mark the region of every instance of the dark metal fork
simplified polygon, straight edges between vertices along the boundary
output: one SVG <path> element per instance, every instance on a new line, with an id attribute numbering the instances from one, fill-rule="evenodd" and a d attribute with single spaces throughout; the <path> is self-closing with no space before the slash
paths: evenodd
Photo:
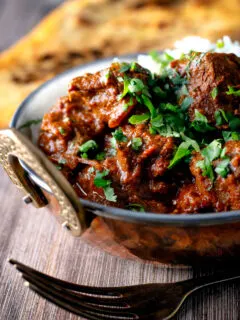
<path id="1" fill-rule="evenodd" d="M 46 299 L 71 312 L 87 319 L 99 320 L 112 319 L 145 319 L 166 320 L 171 318 L 175 315 L 186 298 L 193 292 L 206 286 L 232 280 L 240 279 L 240 271 L 236 271 L 229 273 L 220 272 L 213 275 L 174 283 L 160 284 L 149 284 L 121 287 L 95 287 L 78 285 L 57 279 L 44 274 L 12 259 L 8 261 L 15 266 L 22 274 L 22 278 L 26 280 L 25 284 L 31 289 Z"/>

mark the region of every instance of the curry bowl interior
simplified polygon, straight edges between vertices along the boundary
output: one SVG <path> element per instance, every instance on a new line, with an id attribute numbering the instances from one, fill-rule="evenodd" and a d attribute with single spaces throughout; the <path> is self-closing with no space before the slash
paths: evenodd
<path id="1" fill-rule="evenodd" d="M 19 129 L 36 145 L 41 124 L 21 129 L 20 128 L 29 121 L 41 119 L 46 112 L 55 104 L 58 98 L 67 94 L 68 84 L 70 80 L 87 72 L 89 73 L 93 73 L 106 67 L 112 62 L 113 58 L 108 58 L 74 68 L 52 79 L 41 86 L 26 98 L 17 110 L 13 118 L 10 126 L 13 128 Z M 236 222 L 240 221 L 240 212 L 236 211 L 217 213 L 195 214 L 191 215 L 187 214 L 176 215 L 168 214 L 141 213 L 102 205 L 88 201 L 80 199 L 84 206 L 92 209 L 98 215 L 121 220 L 158 225 L 194 226 L 203 226 L 227 223 L 228 222 Z M 45 182 L 33 171 L 23 163 L 21 164 L 34 181 L 47 192 L 51 193 L 51 190 Z M 130 56 L 123 56 L 118 59 L 121 61 L 131 61 L 135 59 L 137 55 L 132 55 Z"/>

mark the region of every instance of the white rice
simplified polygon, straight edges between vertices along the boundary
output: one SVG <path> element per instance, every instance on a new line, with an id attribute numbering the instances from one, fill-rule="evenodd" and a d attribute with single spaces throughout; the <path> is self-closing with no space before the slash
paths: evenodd
<path id="1" fill-rule="evenodd" d="M 239 57 L 240 57 L 240 43 L 237 41 L 232 41 L 229 36 L 224 36 L 223 39 L 218 40 L 216 44 L 212 43 L 207 39 L 202 38 L 197 36 L 190 36 L 178 41 L 176 41 L 174 45 L 175 49 L 166 49 L 165 51 L 175 59 L 179 59 L 182 54 L 186 54 L 191 51 L 204 52 L 212 51 L 210 52 L 229 53 L 233 53 Z M 142 66 L 148 69 L 155 74 L 160 72 L 159 68 L 159 64 L 155 62 L 151 56 L 147 55 L 138 55 L 138 63 Z M 221 47 L 218 46 L 219 43 L 222 43 Z"/>

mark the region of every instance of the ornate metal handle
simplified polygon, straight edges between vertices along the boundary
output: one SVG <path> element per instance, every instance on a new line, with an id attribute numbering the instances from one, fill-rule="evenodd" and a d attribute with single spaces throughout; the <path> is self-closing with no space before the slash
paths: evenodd
<path id="1" fill-rule="evenodd" d="M 20 159 L 40 177 L 45 181 L 52 191 L 53 196 L 58 201 L 52 205 L 54 205 L 54 211 L 57 212 L 57 217 L 61 224 L 65 225 L 70 232 L 75 236 L 80 236 L 86 228 L 85 214 L 79 199 L 70 184 L 65 178 L 38 148 L 33 145 L 25 136 L 15 129 L 0 130 L 0 163 L 6 171 L 13 183 L 23 190 L 36 207 L 42 207 L 48 204 L 47 196 L 42 192 L 40 188 L 33 183 L 24 170 L 19 162 Z"/>

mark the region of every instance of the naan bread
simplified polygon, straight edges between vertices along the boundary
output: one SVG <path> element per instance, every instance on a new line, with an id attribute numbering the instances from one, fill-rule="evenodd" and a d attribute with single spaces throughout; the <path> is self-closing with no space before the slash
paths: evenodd
<path id="1" fill-rule="evenodd" d="M 204 0 L 175 1 L 161 0 L 72 0 L 65 3 L 53 12 L 46 18 L 28 35 L 14 46 L 0 55 L 0 127 L 6 127 L 17 107 L 28 94 L 43 82 L 57 74 L 71 67 L 93 60 L 108 56 L 114 56 L 122 54 L 147 51 L 154 49 L 160 49 L 171 47 L 175 41 L 189 35 L 199 35 L 214 41 L 224 35 L 229 35 L 234 39 L 240 39 L 240 0 L 234 0 Z"/>

